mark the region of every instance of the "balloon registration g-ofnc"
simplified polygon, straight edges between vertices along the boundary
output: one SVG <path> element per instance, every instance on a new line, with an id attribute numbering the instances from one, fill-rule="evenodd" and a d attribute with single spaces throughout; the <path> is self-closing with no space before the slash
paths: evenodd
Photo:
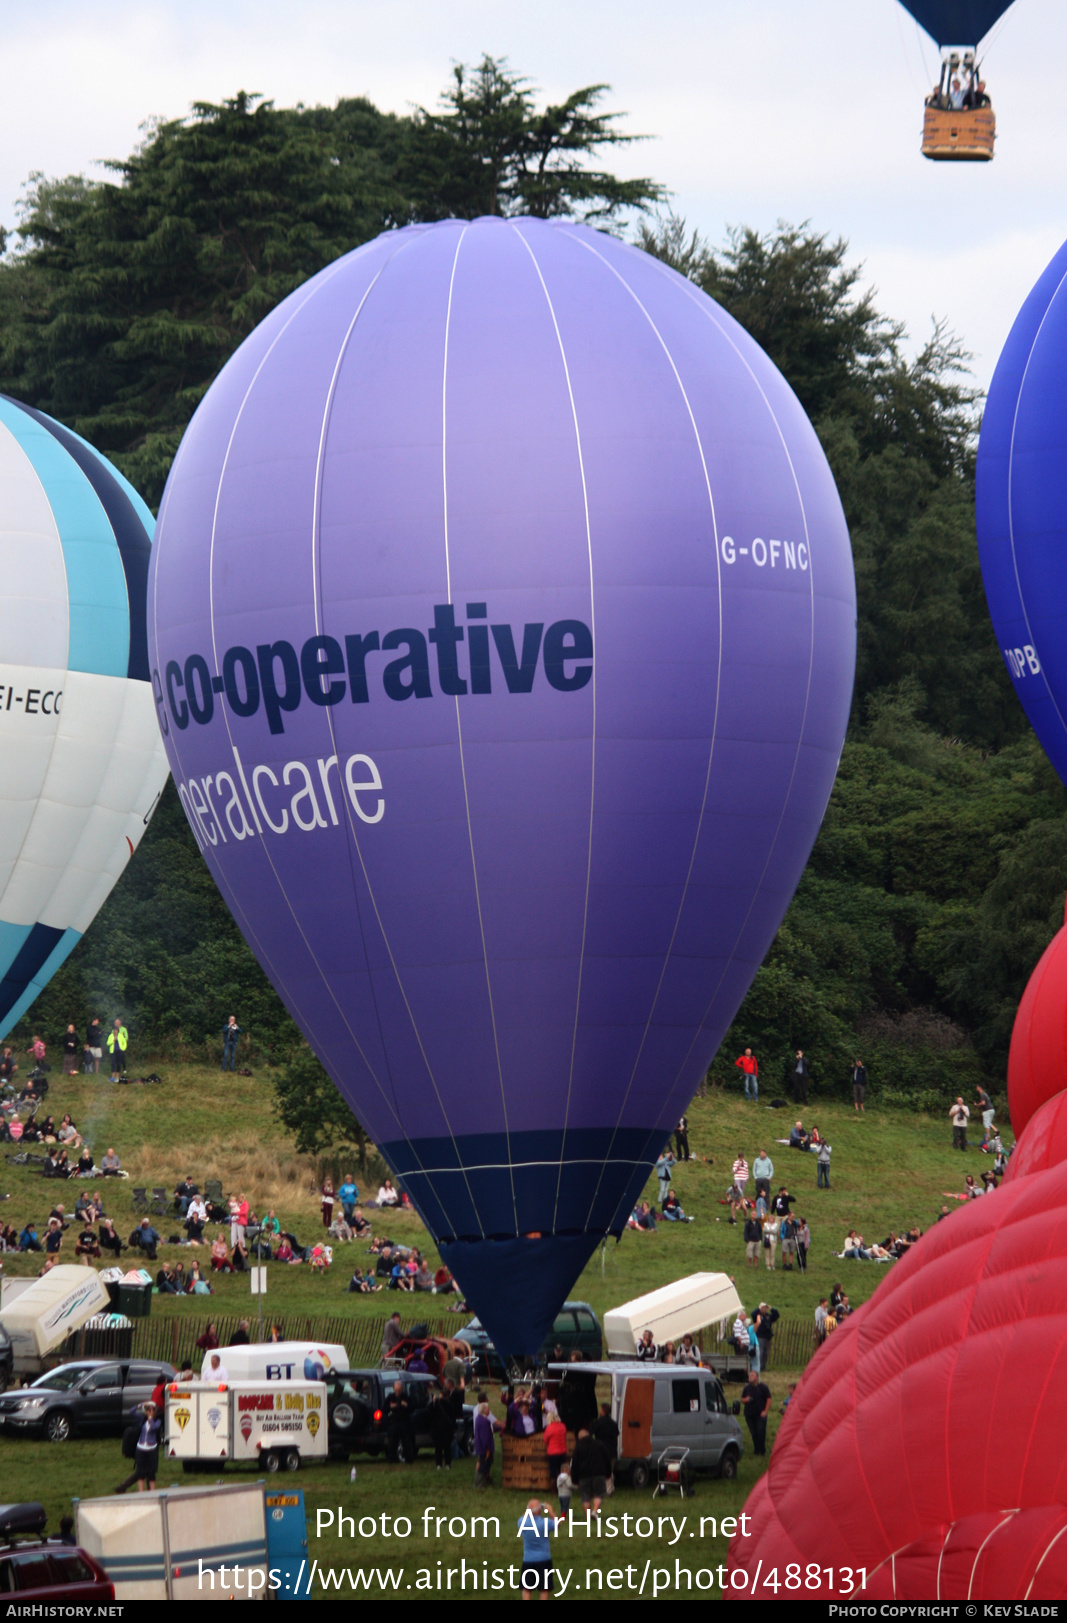
<path id="1" fill-rule="evenodd" d="M 493 218 L 392 231 L 327 268 L 281 304 L 246 341 L 211 388 L 182 442 L 162 502 L 149 591 L 151 665 L 160 725 L 187 818 L 241 929 L 319 1057 L 412 1197 L 469 1300 L 503 1352 L 533 1351 L 600 1237 L 621 1231 L 668 1132 L 691 1097 L 773 937 L 810 852 L 833 782 L 848 715 L 854 666 L 855 596 L 847 529 L 826 460 L 797 400 L 756 344 L 697 288 L 644 253 L 584 226 Z"/>

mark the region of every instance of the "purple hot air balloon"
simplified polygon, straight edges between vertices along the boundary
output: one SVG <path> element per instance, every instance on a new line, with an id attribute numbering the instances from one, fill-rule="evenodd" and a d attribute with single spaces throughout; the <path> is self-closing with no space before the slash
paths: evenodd
<path id="1" fill-rule="evenodd" d="M 159 717 L 183 805 L 206 859 L 246 938 L 319 1057 L 410 1194 L 462 1288 L 502 1351 L 533 1351 L 600 1237 L 619 1233 L 666 1137 L 693 1093 L 775 933 L 819 829 L 845 733 L 854 670 L 855 594 L 847 529 L 826 460 L 798 401 L 752 339 L 693 285 L 634 247 L 571 223 L 491 218 L 392 231 L 330 266 L 283 302 L 244 343 L 207 394 L 182 442 L 163 498 L 149 584 L 151 657 Z"/>

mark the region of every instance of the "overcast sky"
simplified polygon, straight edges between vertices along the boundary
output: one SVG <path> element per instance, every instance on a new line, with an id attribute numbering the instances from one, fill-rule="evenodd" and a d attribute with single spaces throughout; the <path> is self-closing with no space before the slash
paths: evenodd
<path id="1" fill-rule="evenodd" d="M 730 223 L 769 229 L 781 218 L 847 237 L 885 313 L 905 321 L 916 343 L 927 335 L 932 316 L 945 317 L 975 356 L 975 376 L 986 386 L 1019 304 L 1067 232 L 1067 148 L 1057 66 L 1067 53 L 1067 7 L 1062 0 L 1018 0 L 993 34 L 984 65 L 998 120 L 997 157 L 991 165 L 931 164 L 919 156 L 923 95 L 937 74 L 937 51 L 895 0 L 576 0 L 304 0 L 53 0 L 17 7 L 8 1 L 0 11 L 6 73 L 0 116 L 0 221 L 10 227 L 29 172 L 102 174 L 95 162 L 128 154 L 147 116 L 183 117 L 193 100 L 218 101 L 244 87 L 287 105 L 364 94 L 385 110 L 435 102 L 454 61 L 504 55 L 552 100 L 594 81 L 613 86 L 605 107 L 627 112 L 627 127 L 656 139 L 613 156 L 618 172 L 650 175 L 671 188 L 675 209 L 716 244 Z"/>

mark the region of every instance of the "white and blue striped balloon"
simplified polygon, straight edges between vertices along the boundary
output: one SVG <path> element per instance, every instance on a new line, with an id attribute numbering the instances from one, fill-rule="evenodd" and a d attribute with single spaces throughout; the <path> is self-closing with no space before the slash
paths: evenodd
<path id="1" fill-rule="evenodd" d="M 145 592 L 154 519 L 129 483 L 90 445 L 40 412 L 0 395 L 0 877 L 0 1036 L 14 1025 L 72 950 L 110 892 L 143 834 L 169 771 L 157 728 L 147 655 Z"/>

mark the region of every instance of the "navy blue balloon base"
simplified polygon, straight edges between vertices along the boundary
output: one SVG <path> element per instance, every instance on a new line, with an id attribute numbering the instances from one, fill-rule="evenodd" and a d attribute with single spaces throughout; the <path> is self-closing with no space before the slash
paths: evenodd
<path id="1" fill-rule="evenodd" d="M 503 1357 L 534 1356 L 551 1331 L 558 1310 L 602 1237 L 596 1234 L 552 1235 L 539 1240 L 522 1237 L 512 1239 L 440 1242 L 438 1248 L 467 1301 L 471 1305 Z"/>
<path id="2" fill-rule="evenodd" d="M 437 1241 L 439 1252 L 498 1348 L 504 1355 L 530 1355 L 540 1348 L 564 1299 L 603 1236 L 620 1233 L 668 1136 L 662 1127 L 624 1128 L 604 1127 L 395 1141 L 378 1146 Z"/>

